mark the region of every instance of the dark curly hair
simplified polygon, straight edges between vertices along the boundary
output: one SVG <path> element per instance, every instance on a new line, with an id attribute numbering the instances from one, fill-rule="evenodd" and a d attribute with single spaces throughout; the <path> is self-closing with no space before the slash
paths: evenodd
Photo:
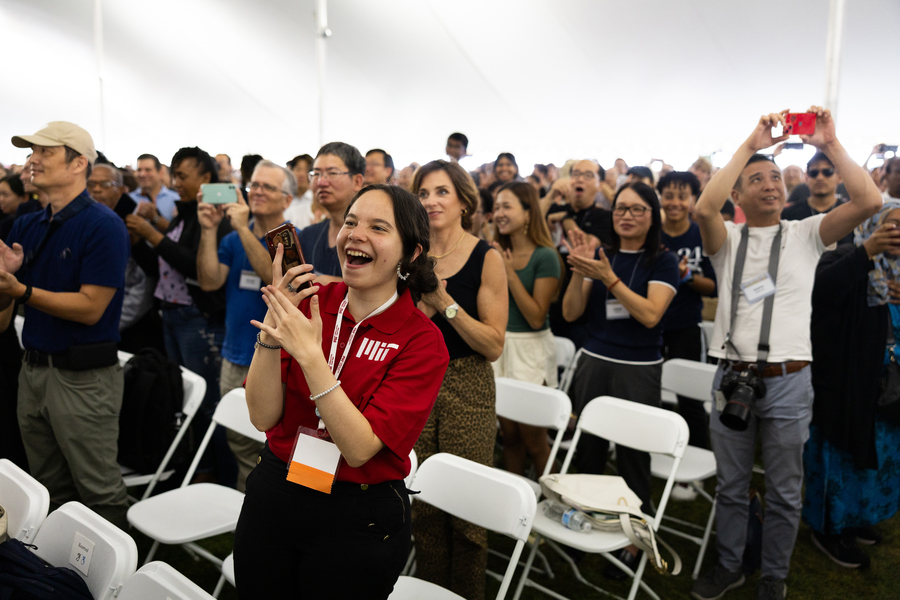
<path id="1" fill-rule="evenodd" d="M 438 289 L 439 281 L 434 272 L 436 262 L 428 253 L 430 249 L 430 224 L 427 212 L 422 204 L 415 195 L 396 185 L 372 184 L 364 187 L 354 196 L 345 212 L 345 218 L 356 201 L 364 194 L 371 191 L 381 191 L 388 195 L 392 201 L 395 224 L 402 242 L 403 252 L 400 267 L 401 272 L 408 275 L 407 279 L 398 278 L 397 286 L 399 294 L 409 288 L 413 302 L 417 304 L 422 295 L 432 293 Z M 413 256 L 418 245 L 422 248 L 420 253 L 413 261 Z"/>

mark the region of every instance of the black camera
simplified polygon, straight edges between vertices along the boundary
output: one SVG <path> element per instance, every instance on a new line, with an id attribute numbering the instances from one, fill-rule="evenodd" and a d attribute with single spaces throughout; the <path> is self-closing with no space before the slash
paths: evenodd
<path id="1" fill-rule="evenodd" d="M 763 379 L 755 368 L 751 366 L 741 371 L 728 371 L 723 377 L 719 388 L 727 401 L 725 408 L 720 413 L 720 419 L 721 423 L 732 430 L 743 431 L 747 429 L 751 415 L 750 403 L 753 398 L 763 398 L 766 393 L 766 387 Z"/>

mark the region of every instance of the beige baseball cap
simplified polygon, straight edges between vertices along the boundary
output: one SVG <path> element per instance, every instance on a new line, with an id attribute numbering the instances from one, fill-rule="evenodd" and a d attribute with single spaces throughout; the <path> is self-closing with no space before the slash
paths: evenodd
<path id="1" fill-rule="evenodd" d="M 33 145 L 38 145 L 51 147 L 60 146 L 67 146 L 85 156 L 93 166 L 97 155 L 92 137 L 87 131 L 75 124 L 63 121 L 55 121 L 47 124 L 33 135 L 13 136 L 11 140 L 13 145 L 20 148 L 29 148 Z"/>

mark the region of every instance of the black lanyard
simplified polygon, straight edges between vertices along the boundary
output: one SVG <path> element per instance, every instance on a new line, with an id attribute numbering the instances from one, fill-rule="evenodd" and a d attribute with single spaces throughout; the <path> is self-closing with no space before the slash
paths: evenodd
<path id="1" fill-rule="evenodd" d="M 72 206 L 72 203 L 68 205 L 51 217 L 47 230 L 35 249 L 27 253 L 24 259 L 22 269 L 22 281 L 29 273 L 29 272 L 46 246 L 51 236 L 68 220 L 72 218 L 88 207 L 94 200 L 86 199 L 80 201 L 82 196 L 78 196 L 71 202 L 80 204 L 70 211 L 66 210 Z"/>

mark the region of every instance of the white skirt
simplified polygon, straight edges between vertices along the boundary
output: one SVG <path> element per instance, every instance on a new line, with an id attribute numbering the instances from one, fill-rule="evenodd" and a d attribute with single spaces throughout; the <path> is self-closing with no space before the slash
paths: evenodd
<path id="1" fill-rule="evenodd" d="M 549 328 L 541 331 L 531 332 L 506 332 L 504 346 L 501 356 L 492 364 L 494 371 L 495 377 L 505 377 L 551 387 L 556 387 L 558 383 L 557 370 L 557 351 L 554 336 Z"/>

